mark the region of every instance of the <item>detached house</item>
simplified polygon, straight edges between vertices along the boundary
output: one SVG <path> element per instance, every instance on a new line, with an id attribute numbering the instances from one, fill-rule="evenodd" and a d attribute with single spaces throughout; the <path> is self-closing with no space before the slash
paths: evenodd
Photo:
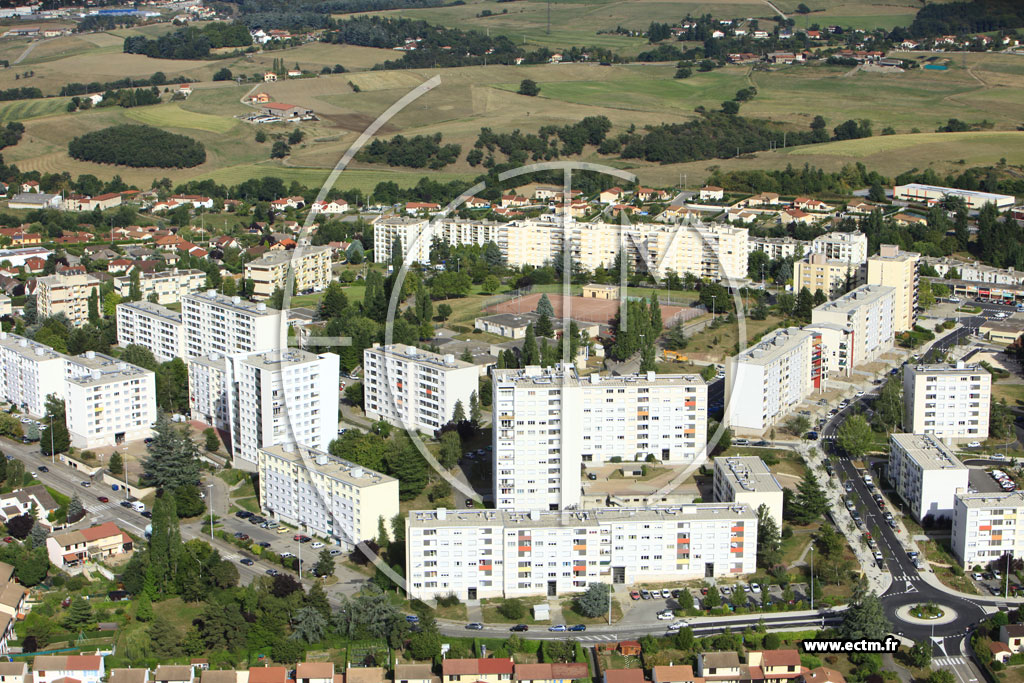
<path id="1" fill-rule="evenodd" d="M 60 569 L 68 569 L 82 566 L 86 562 L 94 558 L 104 558 L 130 552 L 133 548 L 133 541 L 129 535 L 122 531 L 111 521 L 100 525 L 49 537 L 47 541 L 47 550 L 50 562 Z"/>
<path id="2" fill-rule="evenodd" d="M 652 667 L 652 683 L 698 683 L 698 679 L 695 675 L 692 666 L 686 665 L 670 665 L 668 666 L 658 666 Z"/>
<path id="3" fill-rule="evenodd" d="M 722 201 L 724 198 L 724 189 L 716 186 L 705 186 L 699 190 L 699 197 L 701 200 Z"/>
<path id="4" fill-rule="evenodd" d="M 442 667 L 442 683 L 500 683 L 513 680 L 514 666 L 512 659 L 498 658 L 484 659 L 444 659 Z"/>
<path id="5" fill-rule="evenodd" d="M 616 186 L 600 192 L 599 197 L 598 196 L 599 202 L 607 204 L 619 202 L 626 196 L 626 192 L 620 188 Z"/>
<path id="6" fill-rule="evenodd" d="M 191 666 L 183 665 L 158 665 L 154 675 L 154 681 L 157 683 L 191 683 L 195 680 L 194 671 Z"/>
<path id="7" fill-rule="evenodd" d="M 311 206 L 311 212 L 315 213 L 334 214 L 346 213 L 349 209 L 349 204 L 343 199 L 337 199 L 335 200 L 314 202 Z"/>
<path id="8" fill-rule="evenodd" d="M 514 681 L 522 681 L 530 683 L 571 683 L 576 680 L 586 679 L 589 675 L 587 663 L 540 663 L 536 664 L 515 664 Z"/>
<path id="9" fill-rule="evenodd" d="M 738 654 L 732 650 L 728 652 L 713 652 L 699 653 L 697 657 L 697 674 L 704 678 L 706 682 L 729 683 L 740 683 L 744 677 Z"/>
<path id="10" fill-rule="evenodd" d="M 1010 650 L 1014 653 L 1024 650 L 1024 624 L 1008 624 L 1000 627 L 999 640 L 1008 646 Z"/>
<path id="11" fill-rule="evenodd" d="M 749 651 L 747 657 L 747 664 L 750 670 L 750 677 L 754 680 L 760 668 L 761 679 L 768 683 L 783 683 L 798 678 L 802 671 L 799 654 L 795 649 L 783 650 Z"/>
<path id="12" fill-rule="evenodd" d="M 333 662 L 303 662 L 296 664 L 295 683 L 334 683 L 334 666 Z"/>
<path id="13" fill-rule="evenodd" d="M 52 529 L 52 524 L 48 519 L 49 515 L 56 512 L 59 506 L 42 484 L 23 488 L 12 492 L 0 495 L 0 520 L 6 524 L 9 520 L 20 515 L 29 514 L 34 510 L 38 521 L 43 525 Z"/>
<path id="14" fill-rule="evenodd" d="M 101 683 L 104 676 L 104 657 L 99 655 L 68 655 L 64 656 L 50 655 L 41 655 L 35 657 L 33 665 L 33 683 L 54 683 L 61 679 L 72 679 L 81 683 Z"/>

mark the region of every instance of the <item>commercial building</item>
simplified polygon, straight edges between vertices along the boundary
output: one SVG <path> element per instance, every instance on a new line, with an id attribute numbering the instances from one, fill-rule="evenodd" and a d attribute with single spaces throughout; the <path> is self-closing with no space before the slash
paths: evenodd
<path id="1" fill-rule="evenodd" d="M 325 451 L 337 434 L 339 393 L 338 389 L 339 357 L 331 352 L 317 355 L 298 349 L 286 349 L 260 352 L 230 359 L 226 378 L 233 459 L 236 467 L 251 469 L 257 466 L 259 449 L 277 445 L 293 448 L 298 445 Z"/>
<path id="2" fill-rule="evenodd" d="M 868 240 L 865 234 L 858 230 L 850 232 L 832 232 L 821 235 L 812 240 L 810 246 L 810 252 L 824 255 L 829 260 L 834 260 L 856 265 L 864 263 L 868 256 Z"/>
<path id="3" fill-rule="evenodd" d="M 359 542 L 377 538 L 379 522 L 383 518 L 386 528 L 399 512 L 398 481 L 393 478 L 329 455 L 324 451 L 301 446 L 289 447 L 275 445 L 258 450 L 259 494 L 260 509 L 270 518 L 295 526 L 306 532 L 329 538 L 346 550 L 350 550 Z"/>
<path id="4" fill-rule="evenodd" d="M 492 372 L 493 442 L 495 507 L 510 510 L 565 510 L 580 505 L 580 467 L 604 464 L 617 457 L 625 462 L 644 461 L 650 455 L 660 462 L 683 465 L 700 464 L 706 459 L 707 385 L 699 375 L 643 374 L 605 377 L 595 373 L 581 379 L 573 366 L 560 364 L 552 369 L 533 366 L 516 370 L 496 370 Z"/>
<path id="5" fill-rule="evenodd" d="M 931 205 L 941 202 L 948 197 L 960 197 L 969 209 L 980 209 L 986 204 L 992 204 L 1001 210 L 1010 209 L 1015 203 L 1015 196 L 1008 195 L 921 184 L 917 183 L 893 186 L 894 199 Z"/>
<path id="6" fill-rule="evenodd" d="M 37 279 L 36 295 L 38 316 L 41 319 L 62 313 L 66 315 L 73 325 L 80 326 L 88 322 L 88 300 L 93 292 L 99 293 L 100 281 L 91 275 L 85 274 L 62 275 L 54 274 Z"/>
<path id="7" fill-rule="evenodd" d="M 799 292 L 806 287 L 812 294 L 820 290 L 830 299 L 836 298 L 845 292 L 859 285 L 863 279 L 863 268 L 856 264 L 838 260 L 830 260 L 824 253 L 812 253 L 794 263 L 794 292 Z"/>
<path id="8" fill-rule="evenodd" d="M 732 502 L 744 504 L 756 512 L 764 505 L 780 530 L 782 526 L 783 498 L 782 487 L 761 458 L 754 456 L 723 457 L 714 458 L 713 488 L 715 502 Z"/>
<path id="9" fill-rule="evenodd" d="M 261 259 L 245 263 L 244 278 L 252 280 L 254 286 L 253 297 L 257 299 L 268 299 L 276 289 L 285 289 L 290 269 L 294 274 L 294 292 L 301 294 L 325 290 L 331 280 L 331 247 L 326 246 L 303 246 L 290 251 L 280 251 L 266 252 Z"/>
<path id="10" fill-rule="evenodd" d="M 73 447 L 83 449 L 117 445 L 125 442 L 145 439 L 151 435 L 151 426 L 156 420 L 156 403 L 155 376 L 153 372 L 99 353 L 88 351 L 77 357 L 67 357 L 65 362 L 66 380 L 66 422 Z"/>
<path id="11" fill-rule="evenodd" d="M 759 432 L 776 423 L 813 391 L 822 388 L 822 335 L 816 331 L 792 327 L 775 331 L 728 361 L 726 372 L 727 409 L 729 426 Z"/>
<path id="12" fill-rule="evenodd" d="M 745 504 L 705 503 L 670 507 L 593 509 L 572 511 L 444 510 L 411 511 L 406 522 L 407 582 L 410 598 L 429 599 L 453 593 L 463 600 L 538 595 L 554 596 L 582 592 L 595 582 L 617 585 L 651 581 L 678 581 L 708 576 L 729 577 L 755 572 L 758 515 Z"/>
<path id="13" fill-rule="evenodd" d="M 186 358 L 186 353 L 181 313 L 147 301 L 119 303 L 116 308 L 118 345 L 122 347 L 134 344 L 142 346 L 150 350 L 158 362 L 165 362 L 175 358 Z"/>
<path id="14" fill-rule="evenodd" d="M 285 320 L 281 312 L 267 307 L 265 303 L 254 303 L 238 297 L 228 297 L 211 290 L 185 296 L 182 300 L 182 320 L 185 332 L 185 351 L 190 356 L 208 356 L 215 353 L 226 355 L 244 352 L 250 353 L 283 346 L 286 335 L 284 330 Z"/>
<path id="15" fill-rule="evenodd" d="M 45 404 L 47 396 L 55 393 L 60 399 L 65 399 L 65 357 L 48 346 L 20 336 L 0 331 L 0 396 L 30 415 L 41 416 L 46 413 Z"/>
<path id="16" fill-rule="evenodd" d="M 196 269 L 180 270 L 171 270 L 139 274 L 140 298 L 147 301 L 155 295 L 157 304 L 165 305 L 179 303 L 184 296 L 200 291 L 205 287 L 207 278 L 205 271 Z M 114 278 L 115 292 L 124 299 L 131 297 L 132 280 L 130 276 Z"/>
<path id="17" fill-rule="evenodd" d="M 988 438 L 991 394 L 991 374 L 979 365 L 967 365 L 961 360 L 954 365 L 906 365 L 903 374 L 904 418 L 903 427 L 905 431 L 917 434 L 932 434 L 949 443 L 958 443 L 964 441 L 981 441 Z"/>
<path id="18" fill-rule="evenodd" d="M 470 396 L 477 390 L 479 373 L 475 365 L 455 358 L 452 354 L 442 355 L 405 345 L 375 346 L 365 349 L 363 359 L 363 386 L 366 417 L 372 420 L 383 420 L 405 429 L 432 434 L 451 420 L 456 404 L 460 403 L 468 416 Z"/>
<path id="19" fill-rule="evenodd" d="M 959 493 L 954 498 L 953 520 L 951 536 L 951 548 L 963 567 L 968 568 L 978 565 L 986 566 L 990 562 L 1008 554 L 1020 558 L 1024 552 L 1024 533 L 1017 534 L 1018 521 L 1024 518 L 1024 492 L 1016 491 L 1011 493 Z"/>
<path id="20" fill-rule="evenodd" d="M 917 321 L 918 287 L 918 264 L 920 257 L 919 253 L 901 251 L 898 246 L 882 244 L 878 255 L 868 258 L 867 265 L 867 284 L 891 287 L 895 290 L 894 332 L 898 334 L 912 329 Z"/>
<path id="21" fill-rule="evenodd" d="M 888 479 L 906 504 L 911 515 L 919 522 L 929 515 L 937 521 L 943 518 L 952 519 L 955 494 L 967 491 L 969 470 L 956 456 L 954 452 L 938 438 L 930 434 L 915 434 L 895 433 L 890 436 L 890 455 L 888 467 Z"/>
<path id="22" fill-rule="evenodd" d="M 25 209 L 29 210 L 50 209 L 55 209 L 60 210 L 62 207 L 62 200 L 61 195 L 44 193 L 31 192 L 27 193 L 18 193 L 8 200 L 8 208 L 13 209 Z"/>
<path id="23" fill-rule="evenodd" d="M 836 299 L 817 306 L 812 311 L 812 324 L 830 323 L 850 329 L 849 342 L 851 346 L 850 362 L 856 366 L 873 361 L 892 348 L 894 336 L 894 313 L 896 294 L 894 288 L 878 285 L 864 285 L 845 294 Z M 833 352 L 826 343 L 825 353 Z"/>

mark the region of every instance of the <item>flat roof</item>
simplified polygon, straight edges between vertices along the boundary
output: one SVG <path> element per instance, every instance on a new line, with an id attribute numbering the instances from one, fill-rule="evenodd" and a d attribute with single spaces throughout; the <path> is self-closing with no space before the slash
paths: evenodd
<path id="1" fill-rule="evenodd" d="M 930 434 L 905 434 L 893 433 L 890 438 L 891 442 L 900 446 L 907 454 L 913 460 L 924 470 L 967 470 L 966 466 L 960 461 L 949 447 L 944 444 L 941 440 Z"/>
<path id="2" fill-rule="evenodd" d="M 44 360 L 63 359 L 64 355 L 43 344 L 21 336 L 5 332 L 0 332 L 0 346 L 8 349 L 22 356 L 39 361 Z"/>
<path id="3" fill-rule="evenodd" d="M 67 376 L 66 381 L 83 386 L 92 386 L 155 374 L 151 371 L 101 353 L 89 351 L 74 357 L 66 357 L 66 362 L 88 372 L 77 376 Z"/>
<path id="4" fill-rule="evenodd" d="M 279 316 L 282 311 L 270 308 L 263 302 L 253 302 L 238 296 L 230 297 L 221 294 L 214 289 L 199 293 L 188 294 L 182 297 L 182 304 L 194 303 L 198 306 L 213 305 L 231 309 L 248 315 L 261 316 Z"/>
<path id="5" fill-rule="evenodd" d="M 697 374 L 659 374 L 652 372 L 613 376 L 593 373 L 581 380 L 574 366 L 559 363 L 554 367 L 527 366 L 521 369 L 496 369 L 491 372 L 495 382 L 509 382 L 534 386 L 588 386 L 621 387 L 633 385 L 652 386 L 670 386 L 683 385 L 706 386 L 706 382 Z M 514 340 L 520 344 L 522 340 Z"/>
<path id="6" fill-rule="evenodd" d="M 903 185 L 895 186 L 894 190 L 909 189 L 939 192 L 947 195 L 962 196 L 970 196 L 979 198 L 996 199 L 1008 199 L 1015 200 L 1014 196 L 987 192 L 967 190 L 956 188 L 929 185 L 917 183 L 911 183 Z"/>
<path id="7" fill-rule="evenodd" d="M 1024 507 L 1024 491 L 1016 491 L 1008 493 L 964 493 L 956 494 L 955 499 L 970 508 L 1010 507 L 1015 508 L 1020 507 Z"/>
<path id="8" fill-rule="evenodd" d="M 845 313 L 849 314 L 864 306 L 872 304 L 883 298 L 894 294 L 896 288 L 880 285 L 862 285 L 834 300 L 819 305 L 815 310 L 832 313 Z"/>
<path id="9" fill-rule="evenodd" d="M 421 363 L 426 363 L 442 369 L 449 370 L 462 369 L 475 366 L 474 364 L 463 361 L 457 358 L 452 354 L 439 354 L 424 350 L 413 346 L 401 344 L 394 344 L 382 346 L 374 345 L 373 347 L 365 349 L 364 352 L 369 352 L 387 357 L 393 357 Z"/>
<path id="10" fill-rule="evenodd" d="M 621 507 L 575 510 L 522 512 L 506 510 L 483 509 L 467 510 L 413 510 L 409 512 L 410 526 L 428 528 L 451 526 L 475 527 L 482 526 L 521 527 L 525 528 L 550 527 L 596 526 L 603 523 L 638 521 L 690 521 L 750 519 L 756 518 L 756 512 L 746 503 L 704 503 L 636 508 Z"/>
<path id="11" fill-rule="evenodd" d="M 395 481 L 394 478 L 334 456 L 320 450 L 306 446 L 299 445 L 290 450 L 279 445 L 259 449 L 266 456 L 302 466 L 310 472 L 316 472 L 333 479 L 358 487 L 367 487 Z"/>
<path id="12" fill-rule="evenodd" d="M 719 457 L 714 459 L 716 475 L 720 472 L 738 488 L 748 492 L 781 492 L 782 488 L 766 464 L 758 456 L 736 456 L 724 458 Z"/>
<path id="13" fill-rule="evenodd" d="M 174 323 L 181 324 L 182 320 L 182 316 L 180 312 L 168 308 L 145 300 L 131 301 L 118 304 L 118 308 L 123 307 L 136 310 L 142 313 L 155 317 L 159 317 Z"/>
<path id="14" fill-rule="evenodd" d="M 909 371 L 914 374 L 946 374 L 950 375 L 973 374 L 978 374 L 989 375 L 988 371 L 976 364 L 967 365 L 961 361 L 954 364 L 908 364 L 904 371 Z"/>
<path id="15" fill-rule="evenodd" d="M 305 258 L 315 256 L 325 252 L 329 252 L 333 249 L 326 245 L 321 246 L 300 246 L 293 250 L 275 251 L 266 251 L 260 259 L 248 262 L 245 266 L 272 266 L 281 264 L 292 261 L 300 261 Z"/>
<path id="16" fill-rule="evenodd" d="M 767 365 L 791 352 L 793 349 L 813 335 L 813 331 L 794 327 L 777 330 L 754 345 L 744 350 L 736 357 L 737 362 L 760 365 Z"/>
<path id="17" fill-rule="evenodd" d="M 279 370 L 283 368 L 309 363 L 318 360 L 321 356 L 302 349 L 289 347 L 285 349 L 276 349 L 249 354 L 242 359 L 245 364 L 263 369 Z"/>

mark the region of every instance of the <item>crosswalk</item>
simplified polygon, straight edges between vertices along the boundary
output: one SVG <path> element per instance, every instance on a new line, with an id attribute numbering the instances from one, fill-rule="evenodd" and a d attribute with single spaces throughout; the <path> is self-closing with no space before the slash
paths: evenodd
<path id="1" fill-rule="evenodd" d="M 962 666 L 966 664 L 966 661 L 964 657 L 939 657 L 932 660 L 933 664 L 942 667 L 949 667 Z"/>
<path id="2" fill-rule="evenodd" d="M 103 503 L 97 502 L 93 504 L 87 504 L 84 506 L 87 512 L 92 513 L 97 513 L 109 509 L 119 507 L 119 502 L 113 502 Z"/>
<path id="3" fill-rule="evenodd" d="M 614 634 L 597 634 L 595 635 L 588 635 L 580 636 L 575 639 L 585 641 L 618 641 L 618 636 Z"/>

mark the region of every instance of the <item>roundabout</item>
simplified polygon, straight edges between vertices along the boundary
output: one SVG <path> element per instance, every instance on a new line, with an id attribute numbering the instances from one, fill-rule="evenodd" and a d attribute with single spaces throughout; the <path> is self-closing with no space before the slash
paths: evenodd
<path id="1" fill-rule="evenodd" d="M 941 625 L 953 623 L 958 620 L 957 612 L 948 606 L 940 606 L 934 603 L 919 603 L 899 606 L 895 611 L 896 618 L 904 622 L 920 625 Z"/>

